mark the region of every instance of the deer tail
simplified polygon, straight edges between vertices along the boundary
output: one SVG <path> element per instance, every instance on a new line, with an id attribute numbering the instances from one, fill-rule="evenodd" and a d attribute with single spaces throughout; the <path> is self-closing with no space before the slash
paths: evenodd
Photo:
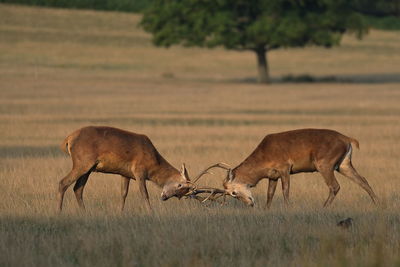
<path id="1" fill-rule="evenodd" d="M 71 151 L 70 148 L 71 144 L 70 143 L 71 139 L 71 135 L 69 135 L 69 137 L 68 135 L 60 145 L 60 149 L 65 153 L 71 155 Z"/>
<path id="2" fill-rule="evenodd" d="M 349 137 L 348 138 L 350 143 L 356 147 L 358 149 L 360 149 L 359 145 L 359 141 L 353 138 Z"/>

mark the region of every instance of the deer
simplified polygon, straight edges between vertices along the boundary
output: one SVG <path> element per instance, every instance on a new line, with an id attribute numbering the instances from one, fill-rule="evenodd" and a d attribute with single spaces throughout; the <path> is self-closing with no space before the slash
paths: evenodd
<path id="1" fill-rule="evenodd" d="M 256 148 L 245 160 L 233 169 L 225 165 L 219 164 L 214 166 L 227 170 L 227 175 L 223 183 L 225 191 L 221 191 L 221 195 L 229 195 L 241 201 L 250 206 L 254 206 L 255 203 L 250 188 L 254 187 L 263 179 L 268 179 L 267 202 L 265 208 L 270 208 L 279 178 L 281 180 L 283 195 L 285 204 L 289 205 L 290 174 L 309 172 L 319 172 L 322 176 L 329 189 L 329 194 L 323 206 L 328 207 L 332 202 L 340 190 L 340 186 L 335 176 L 334 172 L 336 171 L 345 176 L 357 184 L 367 192 L 375 205 L 379 200 L 365 178 L 358 173 L 352 164 L 352 156 L 353 146 L 359 149 L 359 142 L 355 139 L 344 135 L 336 131 L 327 129 L 298 129 L 294 130 L 266 135 L 259 145 Z"/>
<path id="2" fill-rule="evenodd" d="M 119 174 L 121 177 L 121 194 L 120 211 L 124 210 L 125 203 L 128 192 L 130 181 L 135 180 L 138 182 L 139 190 L 148 210 L 151 210 L 146 181 L 150 181 L 162 188 L 161 199 L 164 201 L 172 197 L 180 198 L 190 192 L 193 192 L 197 187 L 190 180 L 185 164 L 182 164 L 181 171 L 179 171 L 170 164 L 157 150 L 149 138 L 145 135 L 131 132 L 116 128 L 104 126 L 88 126 L 77 130 L 67 136 L 61 144 L 61 150 L 70 155 L 72 162 L 72 169 L 66 176 L 59 181 L 58 194 L 58 211 L 61 212 L 62 208 L 64 195 L 69 186 L 75 183 L 73 190 L 79 206 L 82 210 L 86 210 L 83 199 L 83 191 L 89 177 L 92 172 L 97 172 L 113 174 Z M 208 171 L 203 171 L 195 178 L 196 182 L 203 175 Z M 200 192 L 213 192 L 204 190 Z"/>

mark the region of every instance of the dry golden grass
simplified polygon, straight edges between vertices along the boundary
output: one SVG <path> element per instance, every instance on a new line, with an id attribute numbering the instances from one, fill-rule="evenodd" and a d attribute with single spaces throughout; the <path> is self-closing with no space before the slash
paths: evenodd
<path id="1" fill-rule="evenodd" d="M 251 83 L 256 68 L 254 54 L 227 51 L 177 48 L 159 49 L 151 46 L 149 36 L 136 27 L 140 16 L 128 14 L 42 9 L 0 5 L 0 265 L 5 266 L 189 266 L 266 266 L 326 266 L 391 266 L 400 264 L 400 198 L 399 194 L 400 182 L 396 169 L 400 155 L 400 90 L 399 86 L 400 36 L 397 32 L 372 31 L 362 43 L 347 35 L 341 47 L 329 50 L 314 48 L 275 51 L 269 55 L 274 79 L 287 74 L 299 75 L 306 73 L 321 77 L 333 75 L 352 79 L 354 83 L 277 83 L 267 86 Z M 71 188 L 67 192 L 63 215 L 56 215 L 56 190 L 59 180 L 71 169 L 70 159 L 59 151 L 58 145 L 69 132 L 86 125 L 109 125 L 147 134 L 162 154 L 176 167 L 185 161 L 192 175 L 211 163 L 223 161 L 233 165 L 240 163 L 268 133 L 307 127 L 332 128 L 358 139 L 362 149 L 354 153 L 354 164 L 361 174 L 365 175 L 382 202 L 379 207 L 374 207 L 365 191 L 338 174 L 341 190 L 330 209 L 321 209 L 328 190 L 319 174 L 299 174 L 292 177 L 291 196 L 292 206 L 285 209 L 279 189 L 269 211 L 264 210 L 266 182 L 261 182 L 254 191 L 258 205 L 252 210 L 231 199 L 226 206 L 204 207 L 193 201 L 173 199 L 163 203 L 159 199 L 160 189 L 150 185 L 151 201 L 155 211 L 150 215 L 144 211 L 134 183 L 131 187 L 125 214 L 118 213 L 119 193 L 119 176 L 92 174 L 85 191 L 86 214 L 79 213 Z M 335 222 L 346 217 L 354 218 L 354 226 L 349 232 L 338 229 Z M 216 171 L 214 175 L 204 179 L 203 184 L 220 186 L 224 172 Z"/>

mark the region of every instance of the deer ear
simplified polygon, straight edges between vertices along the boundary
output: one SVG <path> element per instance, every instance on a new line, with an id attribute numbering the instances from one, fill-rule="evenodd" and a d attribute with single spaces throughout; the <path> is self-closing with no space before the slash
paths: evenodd
<path id="1" fill-rule="evenodd" d="M 184 163 L 182 163 L 181 171 L 181 175 L 188 181 L 190 181 L 190 180 L 187 169 L 186 168 Z"/>
<path id="2" fill-rule="evenodd" d="M 233 174 L 232 169 L 229 169 L 228 174 L 228 180 L 231 181 L 232 181 L 234 177 L 233 178 Z"/>
<path id="3" fill-rule="evenodd" d="M 227 171 L 227 175 L 226 178 L 225 178 L 223 183 L 229 182 L 233 180 L 233 176 L 232 169 L 228 169 Z"/>

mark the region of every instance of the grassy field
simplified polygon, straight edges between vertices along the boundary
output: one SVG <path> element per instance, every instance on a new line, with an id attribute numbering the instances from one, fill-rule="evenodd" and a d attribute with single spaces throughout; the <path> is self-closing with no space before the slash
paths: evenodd
<path id="1" fill-rule="evenodd" d="M 361 42 L 350 36 L 345 36 L 341 47 L 329 50 L 318 48 L 280 50 L 269 54 L 272 75 L 275 82 L 267 86 L 254 83 L 256 73 L 255 56 L 250 53 L 182 48 L 160 49 L 152 46 L 148 35 L 135 26 L 140 19 L 139 15 L 33 8 L 0 4 L 0 266 L 227 266 L 400 266 L 400 181 L 397 169 L 400 152 L 400 34 L 396 32 L 373 31 Z M 264 210 L 266 199 L 266 180 L 254 189 L 257 205 L 253 210 L 232 199 L 224 206 L 213 205 L 205 207 L 194 201 L 172 199 L 166 202 L 159 201 L 160 189 L 150 184 L 150 194 L 154 212 L 150 214 L 145 211 L 134 182 L 130 189 L 124 214 L 118 212 L 120 179 L 114 175 L 92 174 L 85 190 L 86 213 L 79 213 L 72 189 L 67 190 L 63 215 L 56 214 L 56 193 L 58 182 L 71 168 L 70 159 L 59 150 L 58 146 L 66 135 L 78 128 L 87 125 L 108 125 L 147 134 L 162 154 L 176 167 L 185 161 L 192 176 L 211 163 L 222 161 L 234 166 L 242 161 L 256 146 L 266 134 L 290 129 L 312 127 L 335 129 L 360 141 L 361 149 L 354 152 L 353 161 L 359 172 L 365 176 L 381 200 L 379 207 L 373 206 L 367 194 L 358 186 L 338 174 L 341 189 L 331 208 L 323 209 L 322 205 L 329 192 L 320 174 L 300 174 L 292 176 L 291 195 L 292 206 L 285 209 L 279 189 L 270 210 Z M 305 74 L 321 79 L 335 77 L 324 83 L 281 83 L 282 76 Z M 217 171 L 203 180 L 202 184 L 221 187 L 224 172 Z M 337 221 L 347 217 L 354 218 L 354 226 L 347 232 L 336 227 Z"/>

